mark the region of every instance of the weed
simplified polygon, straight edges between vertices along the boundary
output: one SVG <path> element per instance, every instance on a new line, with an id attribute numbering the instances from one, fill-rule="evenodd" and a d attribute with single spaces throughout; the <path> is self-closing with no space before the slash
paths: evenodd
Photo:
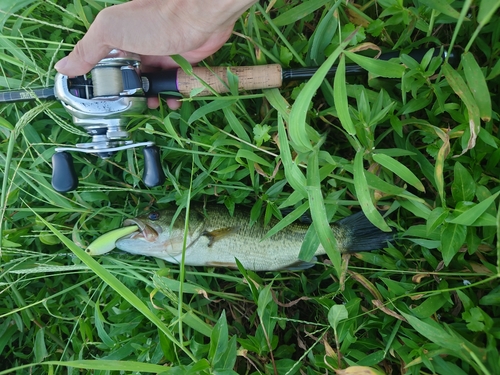
<path id="1" fill-rule="evenodd" d="M 163 186 L 146 189 L 139 178 L 144 162 L 135 150 L 120 151 L 114 159 L 101 160 L 89 155 L 74 155 L 80 181 L 79 189 L 62 196 L 50 187 L 51 157 L 56 146 L 87 141 L 58 102 L 0 105 L 1 231 L 0 374 L 223 373 L 320 374 L 353 366 L 365 366 L 382 373 L 495 374 L 500 367 L 498 347 L 500 219 L 498 205 L 500 167 L 498 87 L 500 76 L 500 26 L 497 0 L 455 2 L 386 0 L 353 2 L 320 0 L 259 2 L 241 17 L 229 42 L 205 62 L 211 66 L 280 63 L 286 67 L 321 66 L 315 75 L 305 83 L 289 82 L 279 89 L 184 99 L 181 109 L 172 113 L 165 106 L 131 118 L 128 127 L 136 141 L 154 140 L 160 149 L 167 180 Z M 120 226 L 123 219 L 169 203 L 185 207 L 192 201 L 223 203 L 231 213 L 241 205 L 252 207 L 250 221 L 269 220 L 285 207 L 297 218 L 309 209 L 314 225 L 304 244 L 302 257 L 320 240 L 329 256 L 307 271 L 256 273 L 244 270 L 178 267 L 159 260 L 115 253 L 94 260 L 82 250 L 94 237 Z M 83 34 L 97 13 L 106 5 L 122 2 L 86 1 L 3 0 L 0 6 L 0 86 L 5 89 L 33 88 L 52 84 L 54 62 L 65 55 Z M 395 243 L 380 251 L 354 254 L 347 265 L 338 253 L 327 222 L 360 210 L 379 228 L 396 227 L 401 234 Z M 403 51 L 400 57 L 387 61 L 372 59 L 380 49 Z M 368 73 L 352 76 L 344 74 L 352 62 L 362 66 Z M 407 53 L 420 47 L 430 51 L 417 60 Z M 326 77 L 329 67 L 339 65 L 335 77 Z M 378 208 L 389 211 L 384 219 Z M 288 224 L 285 218 L 275 230 Z"/>

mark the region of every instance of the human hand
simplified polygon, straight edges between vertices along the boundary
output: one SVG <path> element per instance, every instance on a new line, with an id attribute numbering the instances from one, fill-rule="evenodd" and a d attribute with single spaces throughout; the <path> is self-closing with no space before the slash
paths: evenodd
<path id="1" fill-rule="evenodd" d="M 88 31 L 68 56 L 58 61 L 55 67 L 59 73 L 70 76 L 87 74 L 99 61 L 107 56 L 112 49 L 118 49 L 139 54 L 142 60 L 141 71 L 148 72 L 173 68 L 178 66 L 169 56 L 179 54 L 192 64 L 197 63 L 215 52 L 229 39 L 237 18 L 257 0 L 136 0 L 103 9 L 97 16 Z M 179 108 L 181 103 L 174 99 L 167 99 L 168 106 L 173 109 Z M 159 104 L 158 98 L 148 98 L 149 108 L 156 108 Z"/>

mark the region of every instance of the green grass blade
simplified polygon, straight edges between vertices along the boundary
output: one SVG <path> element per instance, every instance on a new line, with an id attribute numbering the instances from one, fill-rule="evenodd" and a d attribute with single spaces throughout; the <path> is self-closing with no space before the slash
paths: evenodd
<path id="1" fill-rule="evenodd" d="M 184 312 L 181 314 L 178 309 L 176 309 L 170 306 L 166 306 L 166 309 L 179 319 L 179 322 L 181 322 L 187 326 L 209 338 L 212 332 L 212 327 L 210 326 L 191 311 Z"/>
<path id="2" fill-rule="evenodd" d="M 476 39 L 485 25 L 487 25 L 495 14 L 500 6 L 500 2 L 497 0 L 482 0 L 479 3 L 479 11 L 477 17 L 479 24 L 473 34 L 469 39 L 469 41 L 464 49 L 465 53 L 469 51 L 473 43 Z"/>
<path id="3" fill-rule="evenodd" d="M 299 53 L 295 49 L 285 36 L 280 29 L 271 18 L 269 14 L 265 11 L 258 1 L 255 5 L 256 8 L 263 16 L 284 45 L 287 47 L 290 52 L 299 63 L 300 65 L 305 66 L 306 65 Z M 275 59 L 273 54 L 266 54 L 273 60 Z M 278 61 L 274 61 L 279 64 L 279 59 Z M 266 52 L 264 49 L 262 51 Z"/>
<path id="4" fill-rule="evenodd" d="M 395 159 L 390 156 L 381 153 L 373 154 L 373 159 L 378 163 L 384 167 L 391 171 L 403 180 L 414 187 L 420 191 L 425 192 L 425 189 L 422 183 L 414 173 L 407 167 Z"/>
<path id="5" fill-rule="evenodd" d="M 478 108 L 481 119 L 486 122 L 490 121 L 492 116 L 492 110 L 491 97 L 484 75 L 475 58 L 471 53 L 464 53 L 461 57 L 467 84 L 474 98 Z"/>
<path id="6" fill-rule="evenodd" d="M 426 226 L 427 234 L 429 234 L 433 232 L 437 227 L 443 223 L 449 214 L 450 213 L 443 208 L 441 207 L 436 207 L 428 216 Z"/>
<path id="7" fill-rule="evenodd" d="M 282 160 L 285 172 L 285 174 L 289 184 L 305 198 L 308 194 L 306 188 L 306 179 L 301 171 L 298 166 L 292 158 L 292 157 L 286 131 L 284 125 L 283 119 L 280 114 L 278 117 L 278 136 L 280 144 L 280 156 Z"/>
<path id="8" fill-rule="evenodd" d="M 460 13 L 451 6 L 448 1 L 444 0 L 420 0 L 420 3 L 425 5 L 435 10 L 452 18 L 459 19 L 460 17 Z"/>
<path id="9" fill-rule="evenodd" d="M 402 78 L 406 68 L 402 65 L 398 63 L 389 61 L 380 60 L 363 56 L 352 52 L 346 51 L 345 53 L 347 57 L 367 71 L 373 74 L 381 77 L 390 78 Z"/>
<path id="10" fill-rule="evenodd" d="M 312 99 L 331 67 L 356 33 L 356 31 L 342 42 L 314 74 L 312 78 L 305 84 L 292 107 L 289 119 L 289 130 L 290 138 L 299 152 L 308 152 L 313 150 L 313 146 L 311 144 L 311 140 L 308 134 L 311 130 L 307 124 L 306 119 L 310 104 Z"/>
<path id="11" fill-rule="evenodd" d="M 360 149 L 356 154 L 354 162 L 354 185 L 358 201 L 366 217 L 377 227 L 384 231 L 391 231 L 391 230 L 373 203 L 370 191 L 365 174 L 365 170 L 363 166 L 363 161 L 364 149 Z"/>
<path id="12" fill-rule="evenodd" d="M 463 150 L 462 154 L 471 149 L 475 146 L 477 135 L 481 128 L 479 108 L 471 92 L 463 79 L 457 71 L 452 68 L 449 64 L 445 63 L 442 69 L 446 79 L 456 94 L 458 95 L 465 105 L 468 111 L 469 118 L 470 138 L 467 147 Z"/>
<path id="13" fill-rule="evenodd" d="M 238 118 L 236 116 L 233 110 L 229 107 L 224 107 L 226 108 L 222 108 L 223 113 L 229 124 L 232 130 L 240 139 L 249 143 L 251 143 L 251 141 L 250 137 L 244 128 L 242 124 Z"/>
<path id="14" fill-rule="evenodd" d="M 477 15 L 477 19 L 479 23 L 483 26 L 490 22 L 491 18 L 495 15 L 495 13 L 500 7 L 500 2 L 497 0 L 481 0 L 479 3 L 479 11 Z"/>
<path id="15" fill-rule="evenodd" d="M 341 2 L 337 1 L 329 10 L 325 17 L 321 20 L 313 34 L 309 54 L 310 59 L 316 63 L 315 65 L 319 65 L 325 60 L 325 50 L 331 43 L 338 29 L 338 14 L 336 11 Z"/>
<path id="16" fill-rule="evenodd" d="M 287 124 L 289 122 L 290 108 L 291 106 L 281 94 L 279 89 L 265 89 L 264 92 L 266 98 L 274 109 L 276 109 L 282 118 Z"/>
<path id="17" fill-rule="evenodd" d="M 496 222 L 496 234 L 497 238 L 496 245 L 497 267 L 497 274 L 500 275 L 500 210 L 497 211 Z"/>
<path id="18" fill-rule="evenodd" d="M 173 111 L 172 113 L 170 113 L 164 118 L 163 122 L 164 128 L 167 134 L 169 134 L 177 143 L 182 149 L 184 146 L 179 136 L 175 130 L 172 123 L 171 118 L 175 116 Z"/>
<path id="19" fill-rule="evenodd" d="M 320 240 L 315 230 L 315 226 L 310 226 L 307 231 L 298 256 L 298 259 L 303 261 L 307 263 L 313 260 L 315 254 L 320 244 Z"/>
<path id="20" fill-rule="evenodd" d="M 472 176 L 468 171 L 461 163 L 457 162 L 454 167 L 453 184 L 452 182 L 451 189 L 452 195 L 456 202 L 468 201 L 472 201 L 474 197 L 476 190 L 476 184 Z"/>
<path id="21" fill-rule="evenodd" d="M 451 53 L 452 50 L 455 45 L 456 40 L 458 36 L 462 25 L 464 21 L 468 20 L 467 17 L 466 17 L 472 4 L 473 0 L 465 0 L 465 1 L 460 12 L 460 15 L 457 21 L 450 44 L 449 43 L 448 53 Z M 448 60 L 448 56 L 445 61 L 447 62 Z M 465 52 L 469 51 L 465 48 Z"/>
<path id="22" fill-rule="evenodd" d="M 315 11 L 330 1 L 331 0 L 310 0 L 301 3 L 289 10 L 281 14 L 277 17 L 273 19 L 273 23 L 277 26 L 285 26 L 293 23 L 307 16 Z"/>
<path id="23" fill-rule="evenodd" d="M 236 100 L 214 100 L 212 102 L 202 106 L 198 109 L 193 112 L 189 118 L 187 122 L 190 124 L 213 112 L 220 110 L 224 108 L 228 108 L 236 102 Z"/>
<path id="24" fill-rule="evenodd" d="M 445 331 L 443 327 L 435 323 L 431 323 L 429 319 L 421 320 L 411 315 L 402 312 L 402 315 L 406 318 L 408 322 L 416 331 L 420 333 L 427 338 L 432 342 L 440 346 L 448 349 L 452 351 L 456 354 L 462 351 L 461 343 L 454 337 Z"/>
<path id="25" fill-rule="evenodd" d="M 21 49 L 17 48 L 15 44 L 9 40 L 5 38 L 0 38 L 0 48 L 3 50 L 7 50 L 13 55 L 15 63 L 22 67 L 28 68 L 29 70 L 42 76 L 47 72 L 40 69 L 41 68 L 26 55 Z"/>
<path id="26" fill-rule="evenodd" d="M 293 223 L 301 217 L 306 212 L 309 207 L 309 203 L 305 202 L 290 213 L 286 215 L 283 219 L 272 228 L 266 234 L 263 238 L 264 239 L 268 238 L 274 235 L 285 228 L 287 226 Z M 298 259 L 305 260 L 305 258 L 300 257 L 300 254 Z M 311 259 L 312 255 L 307 258 L 307 261 Z"/>
<path id="27" fill-rule="evenodd" d="M 307 189 L 309 197 L 309 205 L 314 227 L 322 245 L 323 246 L 335 269 L 337 276 L 340 277 L 342 272 L 341 263 L 341 255 L 331 228 L 328 222 L 323 198 L 320 185 L 319 167 L 318 152 L 316 151 L 311 153 L 308 159 L 307 180 Z"/>
<path id="28" fill-rule="evenodd" d="M 342 125 L 348 134 L 352 135 L 356 135 L 356 130 L 353 123 L 351 116 L 349 112 L 349 107 L 346 87 L 345 72 L 345 56 L 346 55 L 342 54 L 335 74 L 334 83 L 333 96 L 334 94 L 335 107 L 337 111 L 337 114 Z"/>
<path id="29" fill-rule="evenodd" d="M 467 228 L 463 225 L 449 223 L 444 226 L 441 236 L 441 247 L 440 247 L 442 254 L 444 263 L 447 267 L 453 258 L 461 248 L 465 241 L 467 232 Z"/>
<path id="30" fill-rule="evenodd" d="M 240 149 L 237 153 L 235 157 L 235 160 L 239 163 L 243 165 L 244 165 L 248 164 L 242 161 L 244 160 L 241 159 L 246 159 L 250 162 L 256 163 L 260 165 L 265 165 L 263 166 L 271 167 L 271 164 L 267 161 L 261 157 L 252 152 L 252 151 L 244 149 Z"/>
<path id="31" fill-rule="evenodd" d="M 491 196 L 469 209 L 452 220 L 448 222 L 455 224 L 467 225 L 471 225 L 493 204 L 495 200 L 500 194 L 500 191 Z"/>
<path id="32" fill-rule="evenodd" d="M 52 365 L 76 368 L 77 369 L 99 370 L 106 371 L 119 371 L 132 372 L 161 373 L 167 371 L 169 367 L 143 362 L 109 360 L 100 359 L 96 360 L 86 360 L 64 361 L 48 361 L 40 363 L 43 365 Z"/>

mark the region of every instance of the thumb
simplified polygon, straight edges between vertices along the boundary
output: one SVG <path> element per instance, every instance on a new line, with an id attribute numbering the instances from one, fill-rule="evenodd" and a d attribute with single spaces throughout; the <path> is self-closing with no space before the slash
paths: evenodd
<path id="1" fill-rule="evenodd" d="M 60 60 L 55 65 L 55 69 L 60 73 L 72 77 L 86 74 L 101 60 L 106 57 L 113 48 L 113 47 L 106 43 L 106 41 L 103 37 L 108 31 L 103 22 L 106 17 L 103 16 L 104 11 L 101 11 L 97 16 L 84 36 L 75 46 L 69 55 Z"/>

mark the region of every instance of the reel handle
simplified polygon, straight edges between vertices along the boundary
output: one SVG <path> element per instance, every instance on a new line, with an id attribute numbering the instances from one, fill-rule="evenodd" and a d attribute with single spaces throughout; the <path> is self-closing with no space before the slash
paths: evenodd
<path id="1" fill-rule="evenodd" d="M 165 181 L 165 176 L 163 170 L 161 166 L 160 156 L 158 147 L 154 146 L 143 147 L 144 162 L 143 181 L 146 186 L 151 187 L 162 185 Z"/>
<path id="2" fill-rule="evenodd" d="M 58 151 L 52 157 L 52 185 L 55 191 L 61 193 L 65 193 L 74 190 L 78 187 L 78 180 L 73 163 L 73 158 L 71 154 L 65 151 Z M 160 157 L 158 147 L 152 145 L 143 148 L 144 162 L 143 182 L 148 187 L 152 187 L 162 185 L 165 181 L 166 177 L 161 166 Z"/>
<path id="3" fill-rule="evenodd" d="M 72 155 L 66 152 L 62 151 L 63 152 L 56 152 L 52 157 L 52 164 L 53 168 L 52 173 L 52 186 L 57 192 L 64 193 L 71 191 L 76 189 L 78 185 L 78 178 L 74 168 Z"/>

